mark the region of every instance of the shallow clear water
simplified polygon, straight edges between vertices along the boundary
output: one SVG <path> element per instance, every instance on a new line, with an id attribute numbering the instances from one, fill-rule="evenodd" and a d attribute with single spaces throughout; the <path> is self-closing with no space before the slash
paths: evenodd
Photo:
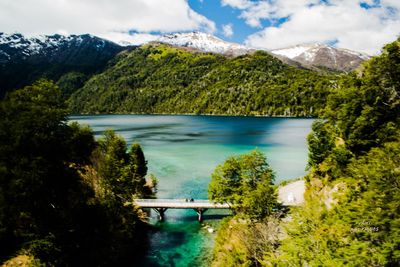
<path id="1" fill-rule="evenodd" d="M 276 173 L 276 181 L 291 179 L 304 175 L 307 158 L 306 136 L 311 130 L 312 119 L 278 118 L 246 117 L 153 115 L 95 115 L 91 116 L 71 116 L 70 119 L 91 126 L 97 136 L 101 134 L 106 128 L 111 128 L 124 137 L 128 143 L 137 142 L 141 144 L 148 162 L 149 172 L 155 174 L 159 180 L 158 198 L 184 198 L 207 199 L 207 186 L 210 180 L 210 175 L 218 164 L 223 163 L 227 157 L 248 152 L 253 149 L 258 148 L 267 155 L 268 161 Z M 206 265 L 212 249 L 215 233 L 210 234 L 203 226 L 206 224 L 215 227 L 224 211 L 211 210 L 206 213 L 203 224 L 199 224 L 196 220 L 196 212 L 189 210 L 167 210 L 165 222 L 158 223 L 153 213 L 149 221 L 156 226 L 156 230 L 151 234 L 151 248 L 144 262 L 139 266 L 197 266 Z"/>

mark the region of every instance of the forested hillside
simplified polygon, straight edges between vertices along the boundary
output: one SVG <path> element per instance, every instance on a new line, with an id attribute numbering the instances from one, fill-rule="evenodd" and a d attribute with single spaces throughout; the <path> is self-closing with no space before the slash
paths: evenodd
<path id="1" fill-rule="evenodd" d="M 283 221 L 279 219 L 279 214 L 266 215 L 260 218 L 251 217 L 252 211 L 260 205 L 254 201 L 253 207 L 225 222 L 218 234 L 213 266 L 399 266 L 400 260 L 400 63 L 400 39 L 385 46 L 382 55 L 373 58 L 364 64 L 362 72 L 358 76 L 350 75 L 339 83 L 337 88 L 329 97 L 327 106 L 321 115 L 321 119 L 314 123 L 312 133 L 308 136 L 309 152 L 309 172 L 306 177 L 307 187 L 304 205 L 290 211 Z M 230 172 L 230 168 L 225 167 L 225 182 L 229 188 L 236 187 L 229 182 L 230 173 L 236 174 L 234 181 L 247 179 L 247 173 Z M 222 189 L 212 184 L 219 184 L 221 179 L 217 175 L 211 185 L 211 196 L 219 196 L 213 191 Z M 233 166 L 230 159 L 223 166 Z M 220 191 L 221 196 L 227 191 Z M 220 166 L 216 173 L 222 171 Z"/>
<path id="2" fill-rule="evenodd" d="M 147 240 L 146 231 L 147 227 L 142 218 L 142 213 L 125 203 L 132 201 L 133 194 L 137 197 L 152 197 L 153 193 L 151 183 L 146 183 L 147 162 L 139 145 L 134 143 L 127 152 L 126 142 L 112 131 L 108 131 L 101 139 L 95 141 L 92 131 L 87 127 L 81 127 L 77 124 L 67 124 L 68 113 L 63 103 L 60 91 L 54 83 L 42 80 L 12 93 L 0 102 L 0 263 L 18 255 L 22 256 L 8 262 L 6 266 L 20 266 L 19 259 L 31 262 L 29 266 L 117 266 L 125 265 L 139 258 L 146 249 Z"/>
<path id="3" fill-rule="evenodd" d="M 266 260 L 275 263 L 279 266 L 297 265 L 322 266 L 398 266 L 400 259 L 400 89 L 400 39 L 396 42 L 386 45 L 381 56 L 375 57 L 364 65 L 364 69 L 360 77 L 349 77 L 345 83 L 340 84 L 338 91 L 330 96 L 327 107 L 322 118 L 326 120 L 316 122 L 309 137 L 309 158 L 310 172 L 307 177 L 308 185 L 304 207 L 293 213 L 293 220 L 286 225 L 288 237 L 283 241 L 273 257 L 267 255 Z"/>
<path id="4" fill-rule="evenodd" d="M 64 95 L 69 96 L 74 90 L 79 89 L 88 78 L 95 73 L 101 72 L 108 62 L 112 59 L 121 51 L 128 48 L 117 45 L 114 43 L 88 34 L 80 35 L 63 36 L 57 34 L 48 36 L 34 37 L 29 38 L 19 34 L 6 34 L 0 32 L 0 98 L 4 98 L 5 93 L 31 84 L 37 80 L 43 78 L 50 79 L 56 81 L 61 80 L 61 90 L 65 90 Z"/>
<path id="5" fill-rule="evenodd" d="M 115 59 L 114 64 L 100 74 L 93 76 L 82 88 L 72 95 L 69 101 L 70 107 L 74 113 L 161 113 L 255 115 L 284 116 L 315 116 L 325 105 L 327 96 L 337 85 L 337 76 L 322 74 L 289 66 L 265 52 L 259 51 L 253 54 L 230 58 L 215 54 L 194 51 L 182 48 L 176 48 L 161 44 L 153 44 L 137 48 L 130 52 L 124 52 Z"/>

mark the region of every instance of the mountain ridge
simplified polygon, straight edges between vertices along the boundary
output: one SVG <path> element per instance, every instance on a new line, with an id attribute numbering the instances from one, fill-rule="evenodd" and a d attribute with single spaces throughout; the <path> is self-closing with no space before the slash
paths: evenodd
<path id="1" fill-rule="evenodd" d="M 116 59 L 117 54 L 125 50 L 133 50 L 134 46 L 122 46 L 116 43 L 89 34 L 64 36 L 59 34 L 27 37 L 19 33 L 8 34 L 0 32 L 0 99 L 4 96 L 6 92 L 29 84 L 40 78 L 45 78 L 57 81 L 61 79 L 66 88 L 73 84 L 72 88 L 67 88 L 68 96 L 85 83 L 92 75 L 103 71 L 107 64 Z M 291 54 L 285 53 L 289 50 L 280 49 L 271 51 L 263 51 L 285 63 L 296 68 L 329 71 L 350 71 L 360 65 L 367 57 L 357 52 L 344 49 L 338 49 L 322 44 L 305 46 L 298 45 L 294 47 L 296 52 Z M 180 48 L 192 53 L 197 51 L 230 57 L 244 56 L 256 53 L 257 50 L 240 44 L 225 41 L 210 34 L 198 32 L 168 34 L 146 44 L 163 43 Z"/>
<path id="2" fill-rule="evenodd" d="M 45 78 L 57 80 L 63 75 L 69 72 L 79 72 L 85 74 L 91 74 L 102 70 L 106 64 L 120 52 L 128 48 L 120 46 L 112 42 L 89 34 L 79 35 L 72 35 L 66 36 L 57 34 L 32 37 L 26 37 L 21 34 L 17 33 L 12 34 L 0 33 L 0 99 L 8 91 L 27 85 L 40 78 Z"/>
<path id="3" fill-rule="evenodd" d="M 309 43 L 305 44 L 301 44 L 278 49 L 271 50 L 272 53 L 277 55 L 284 56 L 290 59 L 298 62 L 306 66 L 323 67 L 334 70 L 345 71 L 350 71 L 358 67 L 364 61 L 370 58 L 368 55 L 358 52 L 343 48 L 338 48 L 322 43 Z"/>
<path id="4" fill-rule="evenodd" d="M 326 69 L 336 71 L 350 71 L 355 69 L 364 61 L 371 58 L 367 55 L 359 52 L 344 48 L 337 48 L 326 44 L 315 42 L 317 43 L 300 44 L 284 48 L 269 50 L 262 48 L 255 48 L 236 43 L 226 41 L 207 33 L 199 32 L 189 32 L 185 33 L 176 33 L 164 35 L 153 42 L 164 43 L 180 47 L 187 47 L 197 49 L 206 52 L 211 52 L 229 56 L 238 56 L 253 53 L 258 50 L 263 50 L 277 57 L 285 63 L 296 66 L 295 62 L 299 63 L 302 67 L 314 69 Z"/>
<path id="5" fill-rule="evenodd" d="M 219 38 L 213 35 L 207 33 L 199 32 L 189 32 L 185 33 L 179 33 L 167 34 L 160 37 L 154 42 L 164 43 L 180 47 L 188 47 L 197 49 L 205 52 L 209 52 L 231 56 L 237 56 L 247 54 L 256 51 L 256 49 L 252 48 L 236 43 L 226 41 Z"/>
<path id="6" fill-rule="evenodd" d="M 69 100 L 70 108 L 74 113 L 93 114 L 123 113 L 150 114 L 199 114 L 222 115 L 304 116 L 315 116 L 324 105 L 329 92 L 336 83 L 337 76 L 294 67 L 288 65 L 264 51 L 257 51 L 251 54 L 235 57 L 228 57 L 212 53 L 194 53 L 185 49 L 165 44 L 151 44 L 120 54 L 113 64 L 108 66 L 103 72 L 90 78 L 81 89 L 72 94 Z"/>

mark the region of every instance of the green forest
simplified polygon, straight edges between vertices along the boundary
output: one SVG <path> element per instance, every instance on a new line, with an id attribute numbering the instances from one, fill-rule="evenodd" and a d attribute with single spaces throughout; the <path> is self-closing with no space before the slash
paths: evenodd
<path id="1" fill-rule="evenodd" d="M 381 54 L 364 63 L 360 69 L 350 74 L 319 73 L 286 65 L 264 52 L 232 58 L 206 53 L 195 53 L 164 45 L 149 45 L 119 54 L 104 72 L 93 76 L 87 81 L 78 73 L 70 73 L 57 83 L 41 80 L 7 95 L 0 103 L 0 263 L 10 264 L 23 258 L 32 266 L 121 266 L 140 261 L 148 246 L 147 233 L 150 229 L 143 212 L 129 204 L 133 198 L 154 198 L 156 190 L 156 180 L 147 178 L 147 163 L 140 144 L 127 145 L 125 140 L 110 130 L 96 141 L 90 128 L 67 122 L 67 116 L 72 113 L 173 113 L 287 116 L 318 116 L 308 137 L 309 154 L 304 205 L 286 210 L 277 204 L 275 178 L 266 156 L 257 150 L 244 155 L 229 158 L 214 170 L 209 187 L 209 198 L 217 202 L 231 202 L 234 215 L 225 218 L 217 231 L 212 266 L 398 266 L 400 260 L 400 39 L 385 46 Z"/>
<path id="2" fill-rule="evenodd" d="M 252 54 L 231 58 L 209 53 L 188 51 L 183 48 L 172 47 L 164 44 L 150 44 L 135 49 L 130 52 L 126 51 L 119 54 L 106 70 L 88 80 L 81 89 L 75 91 L 68 101 L 72 112 L 93 114 L 102 113 L 125 113 L 192 114 L 256 115 L 279 116 L 316 116 L 325 105 L 325 100 L 328 94 L 336 87 L 341 75 L 337 74 L 320 73 L 287 65 L 266 52 L 258 51 Z"/>
<path id="3" fill-rule="evenodd" d="M 144 214 L 130 205 L 125 205 L 135 197 L 154 197 L 154 184 L 150 181 L 146 181 L 147 165 L 143 152 L 139 144 L 133 144 L 128 150 L 126 142 L 112 131 L 105 132 L 103 137 L 96 141 L 90 128 L 67 123 L 68 111 L 62 97 L 61 92 L 53 82 L 42 80 L 10 94 L 0 103 L 0 263 L 14 256 L 15 260 L 8 263 L 12 265 L 21 260 L 18 255 L 32 266 L 108 266 L 123 265 L 138 259 L 146 248 L 147 241 L 146 230 L 149 226 L 144 223 Z"/>
<path id="4" fill-rule="evenodd" d="M 282 211 L 270 209 L 274 201 L 273 196 L 263 199 L 271 189 L 272 185 L 268 186 L 273 177 L 263 155 L 255 152 L 236 158 L 230 158 L 215 170 L 209 188 L 210 198 L 233 201 L 238 208 L 235 216 L 225 219 L 218 233 L 212 266 L 399 266 L 400 262 L 400 88 L 400 39 L 385 46 L 381 55 L 373 58 L 364 64 L 361 73 L 348 75 L 328 97 L 327 106 L 323 109 L 319 118 L 313 125 L 313 130 L 308 137 L 309 154 L 308 173 L 305 178 L 306 182 L 305 205 L 293 208 L 282 219 Z M 253 159 L 249 162 L 245 163 L 249 157 Z"/>

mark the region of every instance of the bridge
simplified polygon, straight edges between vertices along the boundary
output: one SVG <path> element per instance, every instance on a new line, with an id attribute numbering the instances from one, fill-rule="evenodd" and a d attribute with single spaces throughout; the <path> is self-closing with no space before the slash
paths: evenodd
<path id="1" fill-rule="evenodd" d="M 229 209 L 232 207 L 227 203 L 215 203 L 208 200 L 178 199 L 135 199 L 133 203 L 137 206 L 141 208 L 150 208 L 154 210 L 158 213 L 159 220 L 162 221 L 164 220 L 164 214 L 167 209 L 193 209 L 198 215 L 198 219 L 201 223 L 204 212 L 205 213 L 209 209 Z"/>
<path id="2" fill-rule="evenodd" d="M 214 203 L 208 200 L 199 200 L 179 199 L 137 199 L 132 203 L 141 208 L 150 208 L 155 210 L 158 214 L 161 221 L 165 220 L 164 219 L 164 214 L 167 209 L 191 209 L 195 210 L 198 215 L 198 220 L 202 222 L 202 217 L 204 213 L 209 209 L 230 209 L 231 207 L 229 203 Z M 301 205 L 304 201 L 305 184 L 304 180 L 298 180 L 300 181 L 295 181 L 288 184 L 279 188 L 278 193 L 278 200 L 283 206 L 287 207 Z"/>

